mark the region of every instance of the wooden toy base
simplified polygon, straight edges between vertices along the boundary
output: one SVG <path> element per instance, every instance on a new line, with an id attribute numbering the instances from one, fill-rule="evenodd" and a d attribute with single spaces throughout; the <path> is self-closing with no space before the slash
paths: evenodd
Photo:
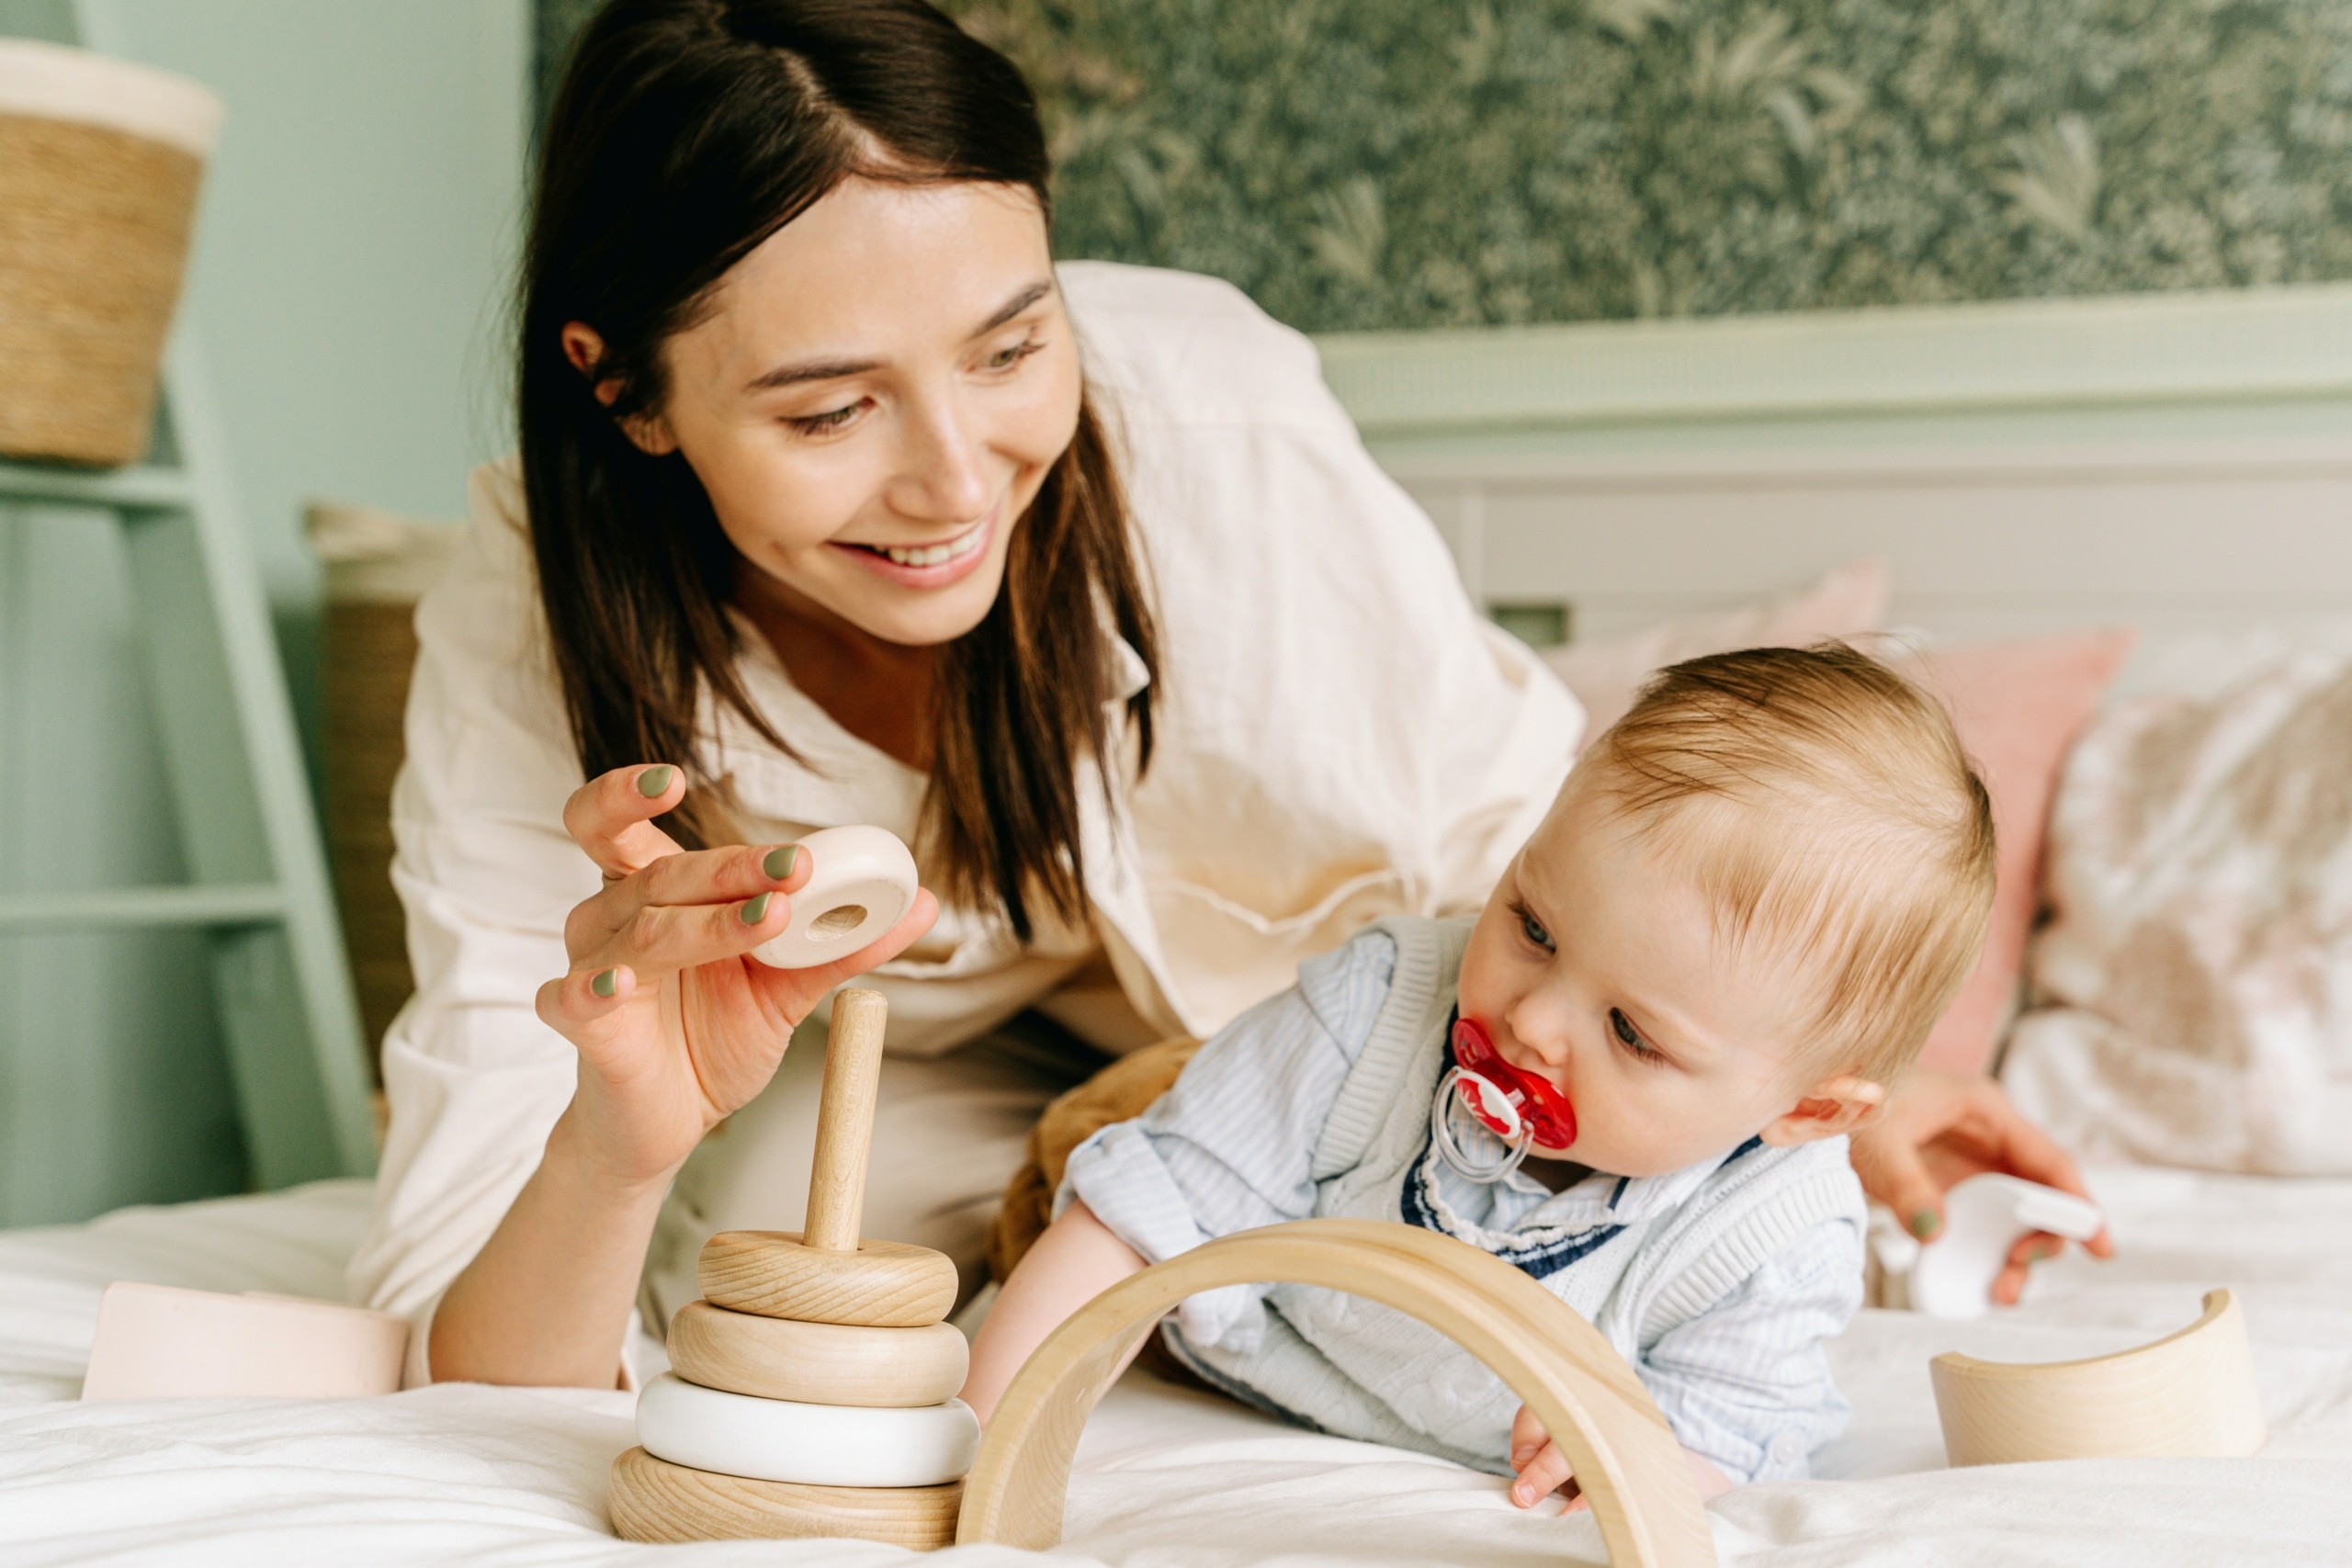
<path id="1" fill-rule="evenodd" d="M 639 1542 L 667 1543 L 713 1540 L 837 1537 L 865 1539 L 921 1551 L 943 1548 L 954 1540 L 964 1487 L 962 1481 L 919 1488 L 850 1488 L 757 1481 L 688 1469 L 654 1458 L 640 1448 L 632 1448 L 616 1458 L 610 1477 L 609 1512 L 616 1530 L 624 1539 Z"/>
<path id="2" fill-rule="evenodd" d="M 870 1238 L 859 1239 L 854 1252 L 805 1245 L 800 1233 L 741 1231 L 716 1234 L 704 1245 L 696 1271 L 706 1299 L 725 1309 L 775 1318 L 867 1326 L 919 1327 L 941 1321 L 954 1306 L 957 1289 L 956 1268 L 947 1257 L 931 1248 Z"/>

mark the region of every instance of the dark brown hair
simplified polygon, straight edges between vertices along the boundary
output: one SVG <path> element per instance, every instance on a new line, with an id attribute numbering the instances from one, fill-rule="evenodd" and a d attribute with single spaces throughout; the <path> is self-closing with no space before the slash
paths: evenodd
<path id="1" fill-rule="evenodd" d="M 1034 101 L 1015 67 L 921 0 L 612 0 L 581 35 L 548 123 L 521 285 L 518 401 L 524 479 L 552 650 L 585 775 L 643 761 L 684 763 L 695 786 L 664 826 L 691 848 L 736 837 L 726 781 L 709 776 L 696 726 L 703 694 L 740 713 L 769 743 L 793 750 L 752 705 L 738 674 L 735 631 L 724 607 L 744 566 L 681 455 L 648 456 L 624 435 L 619 421 L 662 405 L 664 342 L 694 323 L 721 276 L 773 233 L 852 176 L 907 183 L 980 182 L 1026 188 L 1047 211 L 1048 159 Z M 1114 631 L 1158 676 L 1157 637 L 1109 441 L 1091 401 L 1013 537 L 1000 595 L 977 628 L 940 649 L 922 849 L 942 896 L 965 907 L 999 909 L 1027 941 L 1039 906 L 1073 923 L 1085 915 L 1079 797 L 1084 762 L 1099 763 L 1107 799 L 1123 757 Z M 1137 776 L 1151 759 L 1153 684 L 1124 705 Z M 560 334 L 574 320 L 594 327 L 605 346 L 592 378 L 568 363 Z M 593 391 L 608 378 L 623 389 L 609 408 Z"/>

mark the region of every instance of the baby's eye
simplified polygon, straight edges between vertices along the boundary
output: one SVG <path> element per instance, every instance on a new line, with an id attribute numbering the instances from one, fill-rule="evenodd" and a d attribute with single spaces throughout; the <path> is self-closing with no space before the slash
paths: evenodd
<path id="1" fill-rule="evenodd" d="M 1521 909 L 1519 913 L 1523 934 L 1532 944 L 1548 952 L 1555 949 L 1554 940 L 1548 931 L 1529 912 Z"/>
<path id="2" fill-rule="evenodd" d="M 1619 1043 L 1636 1057 L 1647 1060 L 1658 1060 L 1661 1055 L 1649 1044 L 1622 1010 L 1611 1008 L 1609 1013 L 1610 1029 Z"/>

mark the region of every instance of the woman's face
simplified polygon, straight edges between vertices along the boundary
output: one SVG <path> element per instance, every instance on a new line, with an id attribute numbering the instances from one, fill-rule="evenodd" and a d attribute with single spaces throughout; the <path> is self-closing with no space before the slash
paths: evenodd
<path id="1" fill-rule="evenodd" d="M 665 345 L 669 393 L 658 413 L 632 423 L 631 437 L 650 451 L 680 450 L 707 491 L 720 525 L 752 570 L 739 591 L 805 614 L 813 606 L 890 643 L 930 646 L 956 638 L 980 622 L 1000 591 L 1012 533 L 1075 432 L 1081 393 L 1078 354 L 1052 272 L 1044 215 L 1027 189 L 971 183 L 910 186 L 847 180 L 742 259 L 721 281 L 705 317 Z"/>

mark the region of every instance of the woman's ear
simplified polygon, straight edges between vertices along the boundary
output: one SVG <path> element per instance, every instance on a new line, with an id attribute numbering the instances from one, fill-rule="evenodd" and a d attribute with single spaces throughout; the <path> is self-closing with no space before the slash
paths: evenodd
<path id="1" fill-rule="evenodd" d="M 605 354 L 601 335 L 584 322 L 571 321 L 562 327 L 560 339 L 566 358 L 584 377 L 594 377 Z M 641 413 L 622 417 L 617 423 L 628 438 L 648 455 L 662 456 L 676 451 L 678 444 L 665 418 L 661 415 Z M 618 377 L 595 380 L 592 390 L 599 402 L 608 408 L 616 401 L 625 385 Z"/>
<path id="2" fill-rule="evenodd" d="M 1789 1146 L 1851 1132 L 1878 1110 L 1887 1097 L 1883 1084 L 1851 1076 L 1839 1076 L 1815 1084 L 1794 1106 L 1760 1131 L 1764 1143 L 1777 1146 Z"/>

